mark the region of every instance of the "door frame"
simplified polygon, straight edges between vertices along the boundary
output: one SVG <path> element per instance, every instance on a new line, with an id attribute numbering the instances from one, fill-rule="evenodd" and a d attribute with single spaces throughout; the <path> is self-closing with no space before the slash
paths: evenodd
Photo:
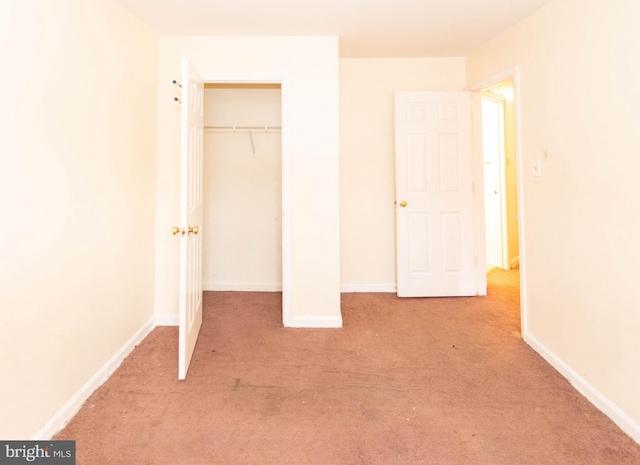
<path id="1" fill-rule="evenodd" d="M 292 318 L 291 309 L 292 256 L 291 251 L 291 169 L 291 153 L 289 147 L 289 117 L 288 110 L 289 90 L 288 86 L 289 80 L 286 74 L 272 73 L 211 73 L 202 75 L 205 84 L 279 84 L 281 88 L 282 111 L 281 115 L 282 123 L 281 140 L 282 144 L 281 163 L 282 241 L 282 322 L 285 327 L 290 326 Z"/>
<path id="2" fill-rule="evenodd" d="M 527 291 L 526 256 L 526 237 L 524 199 L 524 166 L 521 142 L 522 138 L 521 129 L 520 77 L 519 68 L 517 66 L 489 76 L 468 86 L 467 90 L 479 94 L 482 90 L 500 83 L 509 79 L 513 80 L 514 100 L 515 140 L 516 151 L 515 155 L 516 163 L 516 180 L 518 203 L 518 233 L 520 273 L 520 302 L 521 324 L 521 334 L 524 340 L 528 340 L 528 316 L 526 295 Z M 475 201 L 482 203 L 477 206 L 484 216 L 484 203 L 483 196 L 477 196 Z M 475 158 L 482 162 L 482 150 L 474 154 Z M 482 242 L 484 247 L 484 231 L 481 230 Z M 481 120 L 477 118 L 474 125 Z"/>

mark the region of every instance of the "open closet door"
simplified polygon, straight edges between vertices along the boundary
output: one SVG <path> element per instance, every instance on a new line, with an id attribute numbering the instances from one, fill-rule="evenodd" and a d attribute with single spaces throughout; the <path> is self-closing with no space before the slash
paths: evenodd
<path id="1" fill-rule="evenodd" d="M 202 323 L 202 305 L 203 301 L 202 266 L 203 180 L 204 81 L 186 58 L 182 64 L 181 148 L 181 182 L 180 255 L 179 360 L 179 380 L 185 379 Z"/>

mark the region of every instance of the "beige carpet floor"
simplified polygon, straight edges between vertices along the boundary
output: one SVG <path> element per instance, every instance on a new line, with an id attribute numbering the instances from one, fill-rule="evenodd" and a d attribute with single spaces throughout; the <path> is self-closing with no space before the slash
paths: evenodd
<path id="1" fill-rule="evenodd" d="M 488 297 L 402 299 L 390 294 L 342 294 L 343 329 L 289 329 L 281 326 L 281 296 L 277 293 L 206 293 L 203 326 L 187 380 L 177 381 L 177 327 L 157 327 L 88 401 L 56 439 L 76 439 L 78 464 L 264 465 L 447 464 L 491 465 L 640 464 L 640 447 L 583 397 L 520 338 L 518 272 L 491 271 Z"/>

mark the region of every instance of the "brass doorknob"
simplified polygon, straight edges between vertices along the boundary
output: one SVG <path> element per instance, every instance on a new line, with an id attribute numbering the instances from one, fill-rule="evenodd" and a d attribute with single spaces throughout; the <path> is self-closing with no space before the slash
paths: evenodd
<path id="1" fill-rule="evenodd" d="M 402 200 L 399 204 L 400 207 L 405 207 L 407 206 L 407 202 L 403 200 L 403 202 Z"/>
<path id="2" fill-rule="evenodd" d="M 190 234 L 192 233 L 196 235 L 198 234 L 199 230 L 198 226 L 189 226 L 188 229 L 188 233 Z"/>
<path id="3" fill-rule="evenodd" d="M 177 227 L 173 227 L 171 231 L 173 236 L 174 235 L 184 234 L 184 230 L 183 232 L 182 228 Z"/>

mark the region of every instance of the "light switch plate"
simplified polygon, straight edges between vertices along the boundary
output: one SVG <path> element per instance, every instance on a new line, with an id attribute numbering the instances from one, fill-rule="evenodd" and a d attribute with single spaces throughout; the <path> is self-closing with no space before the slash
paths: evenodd
<path id="1" fill-rule="evenodd" d="M 534 177 L 540 177 L 542 176 L 541 167 L 541 161 L 540 159 L 536 159 L 534 160 L 533 169 L 533 173 Z"/>

